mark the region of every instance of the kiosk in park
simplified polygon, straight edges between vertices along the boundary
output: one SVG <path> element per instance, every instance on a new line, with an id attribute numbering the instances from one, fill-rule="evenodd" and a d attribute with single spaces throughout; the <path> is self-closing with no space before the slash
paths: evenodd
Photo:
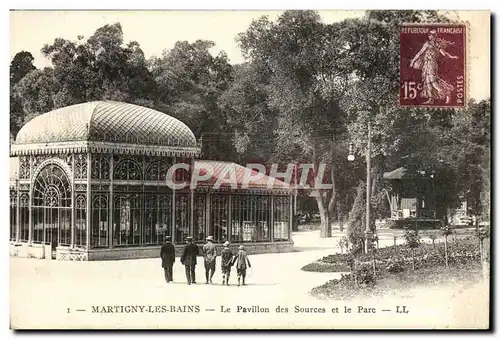
<path id="1" fill-rule="evenodd" d="M 182 122 L 168 115 L 145 107 L 119 102 L 97 101 L 68 106 L 37 116 L 22 127 L 11 147 L 10 214 L 10 253 L 15 256 L 64 260 L 96 260 L 157 257 L 166 235 L 170 235 L 179 250 L 188 235 L 202 243 L 209 234 L 220 244 L 227 240 L 236 245 L 243 243 L 251 253 L 286 251 L 292 249 L 291 232 L 292 211 L 291 189 L 281 181 L 264 175 L 249 181 L 245 179 L 251 170 L 230 162 L 200 160 L 201 148 L 191 130 Z M 195 185 L 190 185 L 193 172 L 211 171 L 211 175 Z M 180 170 L 173 169 L 184 163 Z M 233 177 L 231 183 L 224 179 Z"/>

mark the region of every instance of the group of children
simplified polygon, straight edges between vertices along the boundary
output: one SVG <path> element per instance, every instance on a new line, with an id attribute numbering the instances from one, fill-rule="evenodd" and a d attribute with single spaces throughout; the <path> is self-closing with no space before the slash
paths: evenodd
<path id="1" fill-rule="evenodd" d="M 251 265 L 243 245 L 240 245 L 236 254 L 233 254 L 230 248 L 230 244 L 227 240 L 223 245 L 221 256 L 222 284 L 229 286 L 229 282 L 232 266 L 236 266 L 238 283 L 238 286 L 245 285 L 246 271 Z M 196 278 L 195 269 L 200 248 L 193 242 L 193 237 L 186 237 L 186 246 L 184 246 L 180 260 L 181 264 L 185 266 L 186 280 L 189 285 L 196 284 Z M 206 244 L 202 247 L 202 253 L 204 260 L 206 283 L 211 285 L 216 265 L 217 250 L 212 236 L 208 236 Z M 171 241 L 171 237 L 166 235 L 165 243 L 161 246 L 160 256 L 162 260 L 162 265 L 167 283 L 173 282 L 173 265 L 175 261 L 175 248 Z"/>
<path id="2" fill-rule="evenodd" d="M 229 247 L 230 243 L 227 241 L 223 244 L 224 247 L 221 253 L 221 261 L 222 281 L 223 285 L 229 286 L 229 280 L 232 266 L 236 264 L 238 284 L 239 287 L 241 281 L 243 286 L 245 284 L 246 272 L 247 268 L 252 268 L 247 254 L 244 249 L 244 245 L 240 245 L 238 252 L 235 256 Z"/>

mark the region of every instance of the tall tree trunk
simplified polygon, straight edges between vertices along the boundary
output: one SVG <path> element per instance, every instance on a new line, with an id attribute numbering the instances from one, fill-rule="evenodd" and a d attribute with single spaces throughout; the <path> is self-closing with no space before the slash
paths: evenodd
<path id="1" fill-rule="evenodd" d="M 372 254 L 372 260 L 373 272 L 373 276 L 375 280 L 376 278 L 376 262 L 375 251 L 373 251 Z"/>
<path id="2" fill-rule="evenodd" d="M 489 270 L 490 272 L 489 266 L 489 262 L 487 259 L 487 255 L 486 248 L 483 243 L 484 239 L 481 242 L 481 255 L 482 261 L 481 263 L 482 267 L 483 279 L 486 281 L 490 280 L 489 279 Z"/>
<path id="3" fill-rule="evenodd" d="M 355 286 L 359 285 L 357 283 L 357 259 L 355 255 L 354 260 L 354 282 Z"/>
<path id="4" fill-rule="evenodd" d="M 415 268 L 415 261 L 414 250 L 412 247 L 411 251 L 412 255 L 412 269 L 414 272 Z"/>
<path id="5" fill-rule="evenodd" d="M 448 268 L 448 255 L 447 240 L 447 236 L 445 236 L 445 267 Z"/>
<path id="6" fill-rule="evenodd" d="M 481 246 L 479 246 L 480 256 L 480 261 L 482 265 L 484 259 L 483 256 L 484 255 L 483 250 L 483 241 L 480 237 L 479 245 Z"/>
<path id="7" fill-rule="evenodd" d="M 327 206 L 325 206 L 325 204 L 323 196 L 321 191 L 317 190 L 316 191 L 316 199 L 321 220 L 321 228 L 320 237 L 324 238 L 329 236 L 327 235 L 328 233 L 330 237 L 331 236 L 330 225 L 330 220 Z"/>
<path id="8" fill-rule="evenodd" d="M 324 191 L 320 190 L 313 190 L 316 199 L 321 221 L 321 226 L 320 237 L 324 238 L 331 234 L 330 229 L 330 220 L 328 210 L 328 206 L 325 202 L 325 199 L 323 195 Z M 313 175 L 315 179 L 318 174 L 319 162 L 318 158 L 316 154 L 316 142 L 314 142 L 313 149 Z"/>
<path id="9" fill-rule="evenodd" d="M 331 167 L 330 173 L 332 184 L 332 189 L 330 194 L 330 198 L 328 204 L 327 212 L 329 221 L 329 225 L 325 228 L 325 232 L 323 237 L 331 237 L 332 233 L 330 224 L 334 221 L 335 210 L 336 198 L 337 196 L 335 180 L 335 173 L 334 164 L 332 164 L 332 169 Z"/>

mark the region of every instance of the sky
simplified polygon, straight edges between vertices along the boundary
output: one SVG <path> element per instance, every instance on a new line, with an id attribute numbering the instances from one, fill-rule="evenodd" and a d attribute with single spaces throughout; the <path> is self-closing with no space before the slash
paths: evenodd
<path id="1" fill-rule="evenodd" d="M 172 48 L 177 41 L 184 40 L 192 42 L 198 39 L 213 40 L 217 46 L 211 51 L 215 54 L 224 49 L 233 65 L 245 61 L 235 41 L 237 34 L 245 31 L 253 20 L 267 14 L 274 21 L 283 11 L 234 11 L 10 11 L 10 60 L 18 52 L 23 50 L 31 52 L 35 59 L 35 66 L 39 68 L 50 66 L 50 61 L 43 57 L 40 51 L 44 45 L 52 43 L 56 37 L 60 37 L 76 41 L 78 34 L 88 38 L 99 28 L 106 24 L 121 23 L 125 42 L 138 41 L 147 58 L 160 55 L 163 50 Z M 489 12 L 467 11 L 456 11 L 447 13 L 450 17 L 470 22 L 469 54 L 470 96 L 478 100 L 490 97 L 490 25 Z M 323 22 L 328 23 L 339 21 L 347 18 L 362 17 L 365 11 L 330 10 L 319 12 Z"/>

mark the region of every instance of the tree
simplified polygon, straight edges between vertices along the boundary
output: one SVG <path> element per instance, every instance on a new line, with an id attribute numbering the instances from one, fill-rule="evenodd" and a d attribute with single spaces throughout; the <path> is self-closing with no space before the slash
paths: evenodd
<path id="1" fill-rule="evenodd" d="M 54 75 L 54 70 L 51 68 L 46 68 L 42 70 L 36 70 L 27 74 L 15 85 L 13 91 L 14 95 L 18 97 L 22 106 L 24 123 L 25 123 L 41 113 L 47 112 L 53 109 L 58 96 L 61 90 L 60 84 L 59 84 Z"/>
<path id="2" fill-rule="evenodd" d="M 377 210 L 385 209 L 385 201 L 380 190 L 386 159 L 399 146 L 392 142 L 401 131 L 393 131 L 394 124 L 404 126 L 418 111 L 409 109 L 405 114 L 395 105 L 399 86 L 399 23 L 404 22 L 433 21 L 441 18 L 433 11 L 369 11 L 363 19 L 350 19 L 327 25 L 321 23 L 318 14 L 312 11 L 287 11 L 274 23 L 265 16 L 253 22 L 247 31 L 238 36 L 239 44 L 248 61 L 264 70 L 269 78 L 266 88 L 270 108 L 277 112 L 277 126 L 274 138 L 279 158 L 289 162 L 304 161 L 327 164 L 329 182 L 333 187 L 330 191 L 314 192 L 322 219 L 322 236 L 330 236 L 330 221 L 339 217 L 339 212 L 343 209 L 338 202 L 353 199 L 351 188 L 356 186 L 360 177 L 357 172 L 349 186 L 340 187 L 341 178 L 352 176 L 345 165 L 348 141 L 355 140 L 356 150 L 365 150 L 367 119 L 371 120 L 374 127 L 374 157 L 372 194 Z M 364 110 L 369 114 L 359 114 Z"/>
<path id="3" fill-rule="evenodd" d="M 382 177 L 387 168 L 399 163 L 399 159 L 409 151 L 410 141 L 415 136 L 413 125 L 427 123 L 431 120 L 440 120 L 445 113 L 434 112 L 431 116 L 425 110 L 407 109 L 401 108 L 396 104 L 399 90 L 399 27 L 402 22 L 420 22 L 447 21 L 435 11 L 383 11 L 368 11 L 364 18 L 345 20 L 342 44 L 346 56 L 343 62 L 348 64 L 352 74 L 349 89 L 342 98 L 340 105 L 348 114 L 348 120 L 347 127 L 356 152 L 363 153 L 367 145 L 367 126 L 370 121 L 372 128 L 372 170 L 370 174 L 372 184 L 371 191 L 373 212 L 380 217 L 388 209 L 384 196 Z"/>
<path id="4" fill-rule="evenodd" d="M 23 51 L 16 53 L 16 54 L 11 62 L 10 67 L 10 82 L 12 86 L 17 83 L 26 75 L 37 68 L 33 65 L 34 58 L 30 52 Z"/>
<path id="5" fill-rule="evenodd" d="M 153 107 L 156 96 L 156 85 L 149 70 L 144 55 L 137 42 L 124 43 L 122 27 L 118 23 L 98 28 L 90 38 L 86 39 L 79 35 L 75 41 L 60 38 L 56 38 L 52 44 L 45 45 L 42 49 L 43 55 L 49 59 L 53 66 L 25 74 L 10 91 L 19 99 L 19 104 L 22 108 L 24 122 L 35 116 L 57 108 L 79 103 L 97 100 L 116 100 Z M 22 60 L 29 60 L 29 57 L 25 55 Z M 21 72 L 15 72 L 17 79 Z"/>
<path id="6" fill-rule="evenodd" d="M 436 249 L 435 241 L 437 238 L 437 234 L 434 232 L 430 232 L 432 233 L 428 233 L 430 234 L 428 235 L 432 242 L 432 244 L 435 251 Z"/>
<path id="7" fill-rule="evenodd" d="M 448 267 L 448 236 L 452 234 L 453 233 L 453 229 L 448 225 L 446 225 L 441 228 L 441 232 L 442 234 L 445 238 L 445 265 L 447 269 Z"/>
<path id="8" fill-rule="evenodd" d="M 259 68 L 257 63 L 245 63 L 234 67 L 234 79 L 229 86 L 220 97 L 218 104 L 227 117 L 229 126 L 233 131 L 233 143 L 240 159 L 247 162 L 265 162 L 272 158 L 275 149 L 275 145 L 273 141 L 274 131 L 277 127 L 277 111 L 269 108 L 269 95 L 266 90 L 266 87 L 269 83 L 269 74 L 266 73 L 266 69 Z"/>
<path id="9" fill-rule="evenodd" d="M 46 45 L 41 49 L 44 56 L 50 59 L 54 67 L 54 75 L 61 88 L 55 108 L 72 104 L 95 100 L 113 100 L 142 103 L 147 102 L 151 105 L 154 93 L 154 83 L 142 51 L 137 42 L 124 43 L 123 32 L 120 22 L 98 28 L 92 36 L 85 40 L 83 36 L 78 36 L 77 42 L 58 38 L 51 44 Z"/>
<path id="10" fill-rule="evenodd" d="M 314 164 L 317 171 L 320 163 L 327 164 L 327 178 L 333 189 L 319 191 L 313 189 L 322 221 L 321 237 L 331 236 L 330 222 L 334 219 L 339 194 L 338 179 L 341 172 L 345 167 L 341 165 L 346 156 L 344 113 L 338 105 L 349 76 L 344 63 L 340 62 L 342 49 L 338 42 L 340 33 L 339 25 L 328 26 L 321 23 L 319 15 L 312 11 L 287 11 L 274 23 L 263 17 L 253 22 L 247 31 L 238 36 L 239 45 L 249 62 L 266 74 L 268 78 L 265 88 L 268 99 L 268 107 L 277 113 L 274 140 L 276 151 L 272 159 L 286 163 L 303 161 Z"/>
<path id="11" fill-rule="evenodd" d="M 408 246 L 411 250 L 412 258 L 412 269 L 414 272 L 415 268 L 415 257 L 414 253 L 416 248 L 420 247 L 420 238 L 418 234 L 418 231 L 410 230 L 406 230 L 404 234 L 404 237 L 406 242 Z"/>
<path id="12" fill-rule="evenodd" d="M 347 230 L 347 237 L 350 243 L 352 248 L 356 247 L 361 248 L 364 253 L 365 239 L 365 229 L 366 207 L 365 209 L 366 196 L 365 198 L 366 186 L 364 182 L 360 182 L 357 189 L 357 194 L 353 206 L 349 215 Z"/>
<path id="13" fill-rule="evenodd" d="M 177 42 L 172 50 L 165 50 L 161 58 L 154 58 L 149 62 L 151 71 L 158 88 L 159 95 L 156 102 L 159 108 L 180 119 L 190 127 L 198 138 L 203 140 L 203 155 L 215 160 L 221 159 L 233 160 L 235 151 L 230 138 L 231 133 L 225 112 L 218 105 L 219 99 L 224 91 L 226 91 L 233 78 L 233 70 L 225 53 L 221 52 L 215 57 L 209 52 L 215 45 L 212 41 L 198 40 L 193 43 L 182 41 Z"/>
<path id="14" fill-rule="evenodd" d="M 21 127 L 24 119 L 24 114 L 20 97 L 16 95 L 14 88 L 21 79 L 29 73 L 37 69 L 33 64 L 34 58 L 30 52 L 22 51 L 16 54 L 12 60 L 10 66 L 10 133 L 15 136 Z"/>

